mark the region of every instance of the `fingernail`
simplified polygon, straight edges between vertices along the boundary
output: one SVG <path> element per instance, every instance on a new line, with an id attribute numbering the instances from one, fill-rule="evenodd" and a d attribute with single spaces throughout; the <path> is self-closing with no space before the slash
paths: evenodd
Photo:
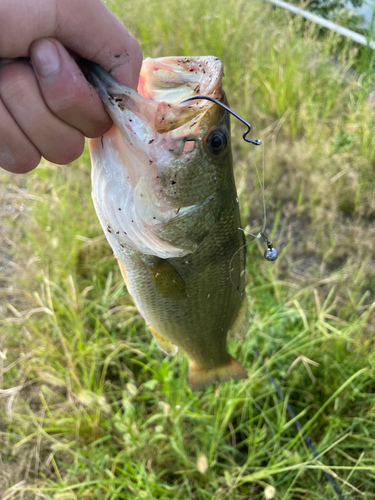
<path id="1" fill-rule="evenodd" d="M 34 52 L 32 61 L 35 68 L 37 72 L 40 76 L 44 78 L 52 76 L 59 72 L 60 68 L 60 57 L 57 49 L 55 45 L 49 41 L 45 40 L 39 44 L 41 45 Z"/>

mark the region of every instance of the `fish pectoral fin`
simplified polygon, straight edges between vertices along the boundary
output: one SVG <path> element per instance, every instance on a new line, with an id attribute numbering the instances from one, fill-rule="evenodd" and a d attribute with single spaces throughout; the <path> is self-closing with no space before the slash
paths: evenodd
<path id="1" fill-rule="evenodd" d="M 124 267 L 119 258 L 115 255 L 115 257 L 118 263 L 121 273 L 126 285 L 128 292 L 131 294 L 129 282 L 127 277 L 125 268 Z"/>
<path id="2" fill-rule="evenodd" d="M 248 376 L 246 371 L 236 359 L 230 356 L 230 360 L 224 365 L 214 369 L 205 370 L 201 368 L 190 361 L 189 366 L 189 383 L 192 390 L 202 390 L 216 382 L 223 382 L 233 380 L 247 379 Z"/>
<path id="3" fill-rule="evenodd" d="M 214 193 L 203 202 L 194 206 L 183 209 L 172 219 L 161 227 L 157 232 L 157 236 L 161 239 L 175 246 L 183 248 L 192 252 L 200 245 L 216 224 L 219 214 L 219 205 L 218 196 Z"/>
<path id="4" fill-rule="evenodd" d="M 156 343 L 160 350 L 162 350 L 165 354 L 173 356 L 178 352 L 178 347 L 167 340 L 159 334 L 151 327 L 148 324 L 148 327 L 150 330 L 154 338 Z"/>
<path id="5" fill-rule="evenodd" d="M 152 265 L 145 262 L 145 264 L 150 274 L 158 292 L 165 297 L 172 299 L 182 299 L 188 297 L 186 283 L 172 264 L 166 260 L 158 258 L 157 257 Z"/>
<path id="6" fill-rule="evenodd" d="M 244 338 L 248 330 L 249 326 L 249 320 L 248 303 L 247 296 L 244 294 L 241 304 L 236 317 L 235 317 L 231 326 L 228 332 L 230 336 L 238 338 Z"/>

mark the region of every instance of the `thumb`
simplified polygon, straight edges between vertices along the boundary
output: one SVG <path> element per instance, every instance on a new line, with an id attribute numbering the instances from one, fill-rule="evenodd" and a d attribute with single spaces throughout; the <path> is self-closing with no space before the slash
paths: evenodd
<path id="1" fill-rule="evenodd" d="M 142 61 L 142 53 L 138 43 L 132 35 L 105 5 L 99 0 L 42 0 L 25 2 L 24 0 L 0 0 L 0 58 L 29 57 L 29 48 L 33 41 L 42 38 L 56 38 L 68 49 L 80 56 L 99 64 L 117 80 L 121 83 L 130 87 L 136 89 Z"/>
<path id="2" fill-rule="evenodd" d="M 57 29 L 53 36 L 62 42 L 66 47 L 82 57 L 99 64 L 119 82 L 136 90 L 142 62 L 142 52 L 138 43 L 133 36 L 107 7 L 99 0 L 55 0 L 58 8 L 57 17 Z"/>

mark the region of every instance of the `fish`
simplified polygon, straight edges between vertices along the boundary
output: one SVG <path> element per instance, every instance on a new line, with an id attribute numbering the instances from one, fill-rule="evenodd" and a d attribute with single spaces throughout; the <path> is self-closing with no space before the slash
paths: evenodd
<path id="1" fill-rule="evenodd" d="M 223 65 L 216 56 L 147 58 L 143 61 L 137 92 L 118 83 L 98 65 L 89 64 L 84 72 L 97 91 L 113 121 L 113 127 L 100 138 L 90 139 L 89 144 L 92 165 L 92 197 L 96 213 L 109 244 L 112 248 L 128 290 L 160 349 L 171 356 L 180 349 L 188 358 L 189 366 L 188 380 L 192 390 L 202 390 L 216 382 L 247 379 L 247 372 L 236 359 L 229 354 L 227 346 L 228 335 L 241 334 L 248 324 L 245 284 L 245 265 L 246 249 L 233 170 L 229 113 L 216 103 L 205 100 L 181 101 L 200 94 L 228 103 L 222 87 Z"/>

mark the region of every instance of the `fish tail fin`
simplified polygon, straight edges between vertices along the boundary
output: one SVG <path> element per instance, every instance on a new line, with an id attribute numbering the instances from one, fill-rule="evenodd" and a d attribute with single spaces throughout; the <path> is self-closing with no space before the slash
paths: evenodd
<path id="1" fill-rule="evenodd" d="M 248 376 L 246 371 L 236 359 L 230 356 L 230 360 L 226 364 L 214 369 L 203 369 L 191 362 L 189 365 L 189 383 L 192 390 L 201 390 L 216 382 L 224 382 L 232 379 L 234 380 L 247 379 Z"/>

